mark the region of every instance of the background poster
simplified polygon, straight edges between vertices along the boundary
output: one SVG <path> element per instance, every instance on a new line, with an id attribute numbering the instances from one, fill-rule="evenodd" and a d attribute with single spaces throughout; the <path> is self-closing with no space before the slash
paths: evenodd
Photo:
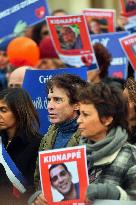
<path id="1" fill-rule="evenodd" d="M 110 32 L 114 32 L 115 30 L 115 14 L 116 14 L 115 10 L 103 9 L 86 9 L 82 10 L 82 11 L 84 15 L 85 15 L 86 19 L 90 34 L 94 34 Z"/>
<path id="2" fill-rule="evenodd" d="M 122 15 L 127 16 L 127 17 L 136 15 L 136 1 L 134 0 L 120 0 L 121 10 Z"/>
<path id="3" fill-rule="evenodd" d="M 32 99 L 34 105 L 39 115 L 40 123 L 40 132 L 41 134 L 45 134 L 47 131 L 50 124 L 49 119 L 48 121 L 47 102 L 46 83 L 52 76 L 63 73 L 69 73 L 78 75 L 85 80 L 87 79 L 86 68 L 64 68 L 66 69 L 48 70 L 27 70 L 25 73 L 24 81 L 22 86 L 30 95 Z"/>
<path id="4" fill-rule="evenodd" d="M 0 38 L 4 37 L 10 34 L 16 34 L 23 30 L 26 26 L 29 26 L 37 23 L 43 20 L 44 20 L 45 16 L 48 15 L 48 6 L 46 1 L 44 0 L 1 0 L 0 3 Z"/>
<path id="5" fill-rule="evenodd" d="M 120 37 L 120 42 L 123 49 L 126 54 L 126 55 L 128 58 L 134 70 L 136 71 L 136 34 L 132 34 L 125 37 L 121 38 Z"/>
<path id="6" fill-rule="evenodd" d="M 117 32 L 113 33 L 108 33 L 95 35 L 91 35 L 90 37 L 92 41 L 93 44 L 98 43 L 96 42 L 102 43 L 108 50 L 110 54 L 111 52 L 112 57 L 112 61 L 110 66 L 109 67 L 109 71 L 108 75 L 111 77 L 116 77 L 126 79 L 127 77 L 127 71 L 128 61 L 124 51 L 123 50 L 120 44 L 119 39 L 123 37 L 128 35 L 128 32 Z M 113 49 L 114 48 L 116 49 Z"/>
<path id="7" fill-rule="evenodd" d="M 136 31 L 136 14 L 135 16 L 129 17 L 128 18 L 128 23 L 124 26 L 125 30 L 129 32 L 130 33 L 135 33 Z"/>
<path id="8" fill-rule="evenodd" d="M 121 10 L 121 14 L 127 17 L 128 17 L 128 23 L 124 26 L 125 30 L 129 31 L 131 33 L 135 33 L 136 31 L 136 0 L 120 0 Z"/>
<path id="9" fill-rule="evenodd" d="M 82 15 L 74 15 L 76 16 L 66 15 L 68 16 L 54 17 L 46 17 L 52 39 L 54 44 L 54 46 L 60 58 L 65 64 L 77 67 L 83 66 L 84 64 L 81 57 L 86 56 L 87 58 L 91 58 L 96 67 L 92 69 L 98 68 L 96 60 L 90 40 L 88 30 L 85 19 L 86 18 Z"/>
<path id="10" fill-rule="evenodd" d="M 89 182 L 88 181 L 88 175 L 86 157 L 86 147 L 84 144 L 83 146 L 79 146 L 68 148 L 57 149 L 48 151 L 43 151 L 39 152 L 39 159 L 41 183 L 43 192 L 49 204 L 56 205 L 73 205 L 77 202 L 80 204 L 79 202 L 83 202 L 85 198 L 85 193 Z M 78 184 L 78 195 L 79 196 L 75 195 L 75 199 L 71 199 L 67 200 L 64 198 L 66 193 L 70 190 L 71 186 L 70 187 L 71 181 L 73 185 Z M 60 193 L 62 190 L 63 193 L 60 198 Z M 52 165 L 54 167 L 55 165 L 55 168 L 51 169 Z M 65 171 L 65 175 L 61 173 Z M 64 164 L 65 168 L 62 164 Z M 56 191 L 56 193 L 53 192 Z M 62 180 L 61 182 L 59 181 Z"/>

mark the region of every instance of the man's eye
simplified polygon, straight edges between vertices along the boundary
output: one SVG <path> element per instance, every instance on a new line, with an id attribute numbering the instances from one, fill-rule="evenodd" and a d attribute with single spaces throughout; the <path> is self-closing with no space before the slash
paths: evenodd
<path id="1" fill-rule="evenodd" d="M 57 176 L 53 176 L 55 177 L 51 178 L 52 183 L 53 182 L 57 181 L 58 177 Z"/>
<path id="2" fill-rule="evenodd" d="M 59 97 L 56 97 L 54 100 L 58 103 L 64 102 L 63 101 L 63 99 Z"/>
<path id="3" fill-rule="evenodd" d="M 65 170 L 61 172 L 60 175 L 61 176 L 65 176 L 67 173 Z"/>

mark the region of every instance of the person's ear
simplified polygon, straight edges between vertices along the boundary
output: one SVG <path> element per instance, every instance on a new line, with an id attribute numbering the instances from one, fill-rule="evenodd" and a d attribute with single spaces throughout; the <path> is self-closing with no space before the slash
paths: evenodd
<path id="1" fill-rule="evenodd" d="M 102 118 L 102 123 L 103 121 L 104 126 L 108 127 L 112 122 L 113 121 L 113 117 L 111 116 L 106 117 Z"/>

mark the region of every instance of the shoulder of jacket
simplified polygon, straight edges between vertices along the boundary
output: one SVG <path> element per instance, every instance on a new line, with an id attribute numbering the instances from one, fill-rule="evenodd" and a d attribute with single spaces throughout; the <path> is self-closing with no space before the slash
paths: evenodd
<path id="1" fill-rule="evenodd" d="M 55 132 L 56 134 L 57 128 L 55 125 L 50 125 L 47 132 L 43 137 L 40 144 L 39 150 L 43 150 L 45 147 L 46 142 L 50 139 L 48 138 L 52 138 L 50 137 L 54 135 Z"/>
<path id="2" fill-rule="evenodd" d="M 133 157 L 133 158 L 136 162 L 136 146 L 128 143 L 127 143 L 125 144 L 124 144 L 119 153 L 121 155 L 122 155 L 124 154 L 126 161 L 128 156 L 128 159 L 132 157 Z"/>
<path id="3" fill-rule="evenodd" d="M 53 125 L 50 125 L 47 132 L 44 136 L 50 132 L 57 129 L 56 125 L 55 124 L 51 124 Z"/>
<path id="4" fill-rule="evenodd" d="M 133 152 L 136 152 L 136 145 L 135 145 L 129 143 L 125 143 L 122 148 L 122 150 L 129 150 Z"/>
<path id="5" fill-rule="evenodd" d="M 44 139 L 45 138 L 53 132 L 57 130 L 57 127 L 54 125 L 50 125 L 48 129 L 47 133 L 45 133 L 42 139 Z"/>

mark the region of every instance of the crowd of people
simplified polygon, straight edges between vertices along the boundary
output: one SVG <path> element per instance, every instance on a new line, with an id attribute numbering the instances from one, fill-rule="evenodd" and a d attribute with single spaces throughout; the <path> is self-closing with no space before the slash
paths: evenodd
<path id="1" fill-rule="evenodd" d="M 129 65 L 128 79 L 113 78 L 108 76 L 108 69 L 112 60 L 112 56 L 108 51 L 100 42 L 93 45 L 95 55 L 98 62 L 99 68 L 93 71 L 88 71 L 87 82 L 77 75 L 69 74 L 61 74 L 54 76 L 46 82 L 46 88 L 48 99 L 47 109 L 50 125 L 47 132 L 43 137 L 40 133 L 39 129 L 40 125 L 39 118 L 30 96 L 22 87 L 24 77 L 26 69 L 56 69 L 68 67 L 59 58 L 51 40 L 46 22 L 44 21 L 34 26 L 27 28 L 22 35 L 31 38 L 38 45 L 40 52 L 40 59 L 36 66 L 24 65 L 15 68 L 9 61 L 6 51 L 8 44 L 4 46 L 0 44 L 0 145 L 1 154 L 0 165 L 1 174 L 0 181 L 0 205 L 14 204 L 21 205 L 48 205 L 48 202 L 43 193 L 41 187 L 39 164 L 38 151 L 72 147 L 80 145 L 86 145 L 87 165 L 89 180 L 89 185 L 86 189 L 85 198 L 85 203 L 90 203 L 95 200 L 99 199 L 126 200 L 136 200 L 136 100 L 136 82 L 134 78 L 134 72 L 131 66 Z M 71 179 L 71 174 L 65 164 L 56 164 L 49 169 L 51 184 L 56 189 L 63 195 L 62 201 L 76 199 L 80 198 L 80 188 L 78 183 L 73 183 Z M 68 42 L 67 32 L 77 41 L 71 42 L 71 48 L 77 49 L 77 45 L 82 49 L 82 43 L 79 35 L 69 26 L 63 26 L 59 31 L 63 49 L 69 49 L 69 44 L 63 47 L 63 41 Z M 51 15 L 56 16 L 69 15 L 64 9 L 52 11 Z M 127 23 L 126 17 L 120 16 L 118 21 L 119 23 L 119 29 L 123 30 L 123 26 Z M 91 32 L 91 24 L 99 24 L 94 18 L 90 25 L 90 32 L 95 33 L 101 33 L 98 28 Z M 58 184 L 68 183 L 64 191 Z M 83 59 L 86 67 L 91 66 L 87 59 Z"/>

